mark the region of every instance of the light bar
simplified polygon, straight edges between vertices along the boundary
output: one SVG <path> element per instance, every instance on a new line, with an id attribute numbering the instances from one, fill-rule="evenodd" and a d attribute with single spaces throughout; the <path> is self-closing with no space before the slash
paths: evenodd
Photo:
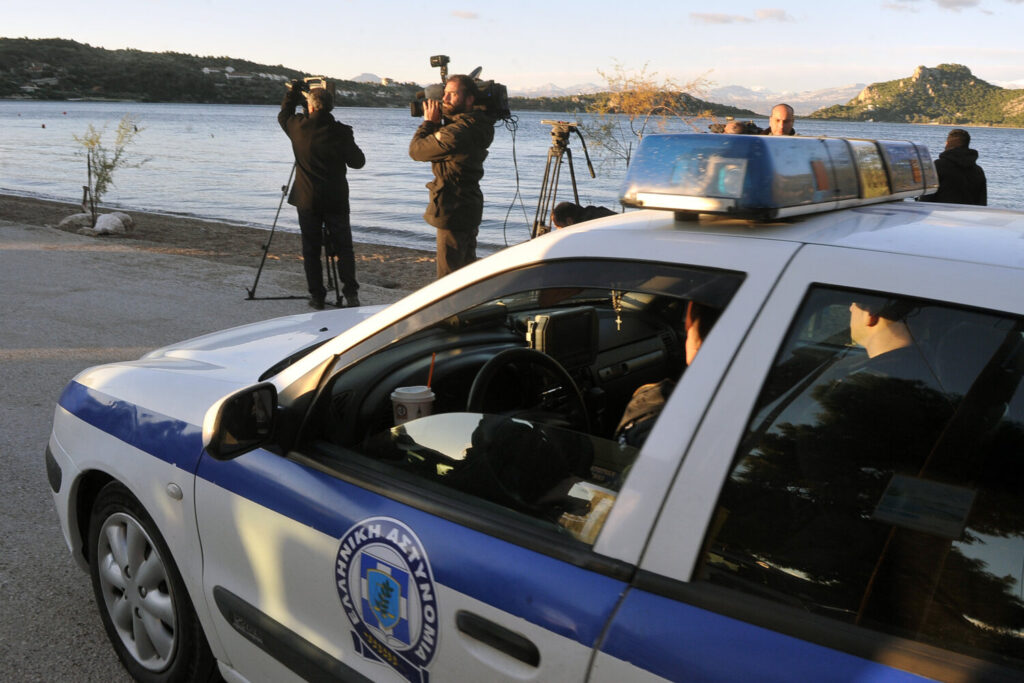
<path id="1" fill-rule="evenodd" d="M 710 134 L 649 135 L 642 140 L 627 174 L 621 200 L 624 205 L 696 213 L 721 214 L 756 220 L 768 220 L 931 194 L 938 190 L 938 179 L 927 147 L 913 142 L 881 140 Z"/>

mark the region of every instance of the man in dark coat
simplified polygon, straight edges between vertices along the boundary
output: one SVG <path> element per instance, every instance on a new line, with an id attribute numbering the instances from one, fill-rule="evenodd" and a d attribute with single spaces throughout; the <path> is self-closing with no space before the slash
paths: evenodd
<path id="1" fill-rule="evenodd" d="M 325 232 L 328 238 L 327 253 L 338 258 L 338 278 L 342 285 L 346 306 L 359 306 L 354 254 L 349 215 L 349 194 L 345 168 L 361 169 L 365 163 L 364 154 L 355 143 L 351 127 L 336 121 L 330 113 L 333 107 L 333 96 L 327 88 L 314 88 L 305 94 L 306 114 L 295 114 L 295 108 L 304 100 L 300 81 L 291 81 L 277 119 L 291 141 L 296 165 L 295 179 L 287 201 L 296 207 L 301 233 L 304 265 L 311 306 L 319 311 L 323 309 L 326 296 L 320 258 Z"/>
<path id="2" fill-rule="evenodd" d="M 474 106 L 480 95 L 472 78 L 462 75 L 453 75 L 446 81 L 443 102 L 428 99 L 424 103 L 424 120 L 415 133 L 409 147 L 410 158 L 418 161 L 431 162 L 434 180 L 427 184 L 431 198 L 423 217 L 437 232 L 437 274 L 439 278 L 476 260 L 477 236 L 483 209 L 483 195 L 478 184 L 484 173 L 483 164 L 494 136 L 494 118 Z"/>
<path id="3" fill-rule="evenodd" d="M 934 164 L 939 177 L 939 189 L 935 194 L 921 197 L 921 201 L 965 204 L 972 205 L 987 205 L 987 182 L 983 169 L 977 164 L 978 152 L 970 147 L 970 135 L 965 129 L 953 129 L 948 135 L 944 150 Z"/>

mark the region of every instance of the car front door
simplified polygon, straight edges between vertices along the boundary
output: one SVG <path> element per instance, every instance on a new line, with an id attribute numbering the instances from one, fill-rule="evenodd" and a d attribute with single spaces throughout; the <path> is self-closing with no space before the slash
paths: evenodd
<path id="1" fill-rule="evenodd" d="M 659 474 L 672 467 L 705 405 L 697 394 L 717 384 L 777 268 L 790 255 L 785 247 L 765 242 L 765 254 L 714 248 L 752 265 L 752 273 L 629 261 L 567 261 L 528 268 L 496 278 L 382 334 L 397 341 L 340 357 L 311 409 L 301 444 L 285 458 L 259 449 L 226 463 L 204 458 L 197 486 L 207 596 L 228 661 L 251 679 L 348 677 L 376 680 L 582 680 L 587 677 L 594 647 L 628 585 L 667 482 Z M 698 299 L 722 313 L 697 363 L 688 369 L 671 400 L 685 406 L 675 424 L 659 420 L 650 436 L 654 448 L 623 445 L 612 437 L 618 418 L 637 385 L 683 371 L 682 326 L 687 301 Z M 435 396 L 431 415 L 399 425 L 389 396 L 395 387 L 429 383 Z M 574 400 L 563 375 L 531 366 L 537 354 L 554 358 L 581 390 Z M 590 422 L 584 429 L 577 422 L 576 400 L 584 403 Z M 510 366 L 486 370 L 487 361 L 508 355 Z"/>

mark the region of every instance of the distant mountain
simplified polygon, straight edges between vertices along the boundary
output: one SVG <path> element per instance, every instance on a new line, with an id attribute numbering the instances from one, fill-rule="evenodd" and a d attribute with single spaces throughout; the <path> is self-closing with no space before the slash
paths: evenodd
<path id="1" fill-rule="evenodd" d="M 864 88 L 864 84 L 849 85 L 810 91 L 773 91 L 762 88 L 750 88 L 733 85 L 709 89 L 707 95 L 710 100 L 763 113 L 767 118 L 772 107 L 783 102 L 792 105 L 797 116 L 804 116 L 824 107 L 847 102 Z"/>
<path id="2" fill-rule="evenodd" d="M 372 73 L 363 73 L 348 80 L 355 82 L 362 83 L 369 83 L 380 84 L 382 79 L 378 76 Z"/>
<path id="3" fill-rule="evenodd" d="M 558 86 L 552 83 L 549 83 L 533 88 L 509 90 L 509 95 L 515 97 L 533 98 L 540 97 L 566 97 L 575 95 L 595 93 L 601 91 L 603 86 L 592 83 L 586 83 L 573 85 L 565 87 Z"/>
<path id="4" fill-rule="evenodd" d="M 836 105 L 822 109 L 812 114 L 812 118 L 898 122 L 1024 126 L 1024 91 L 998 87 L 974 76 L 966 66 L 955 64 L 941 64 L 934 68 L 919 66 L 911 77 L 871 84 L 845 105 Z"/>
<path id="5" fill-rule="evenodd" d="M 1024 89 L 1024 79 L 1020 79 L 1013 81 L 996 81 L 992 84 L 1003 88 L 1010 89 Z"/>

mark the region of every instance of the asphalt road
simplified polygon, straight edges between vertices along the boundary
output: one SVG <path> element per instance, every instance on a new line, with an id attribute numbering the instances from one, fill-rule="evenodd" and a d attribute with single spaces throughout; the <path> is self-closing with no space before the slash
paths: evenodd
<path id="1" fill-rule="evenodd" d="M 108 643 L 93 598 L 88 575 L 73 562 L 59 528 L 45 472 L 43 454 L 49 437 L 54 407 L 65 384 L 82 369 L 97 364 L 136 357 L 159 346 L 220 329 L 267 318 L 310 311 L 303 300 L 247 300 L 246 288 L 251 287 L 256 269 L 228 266 L 194 258 L 139 251 L 114 238 L 90 238 L 42 227 L 25 226 L 0 220 L 0 543 L 0 674 L 5 681 L 130 681 Z M 304 294 L 302 273 L 262 273 L 258 295 Z M 359 292 L 364 303 L 382 303 L 395 296 L 365 288 Z"/>

